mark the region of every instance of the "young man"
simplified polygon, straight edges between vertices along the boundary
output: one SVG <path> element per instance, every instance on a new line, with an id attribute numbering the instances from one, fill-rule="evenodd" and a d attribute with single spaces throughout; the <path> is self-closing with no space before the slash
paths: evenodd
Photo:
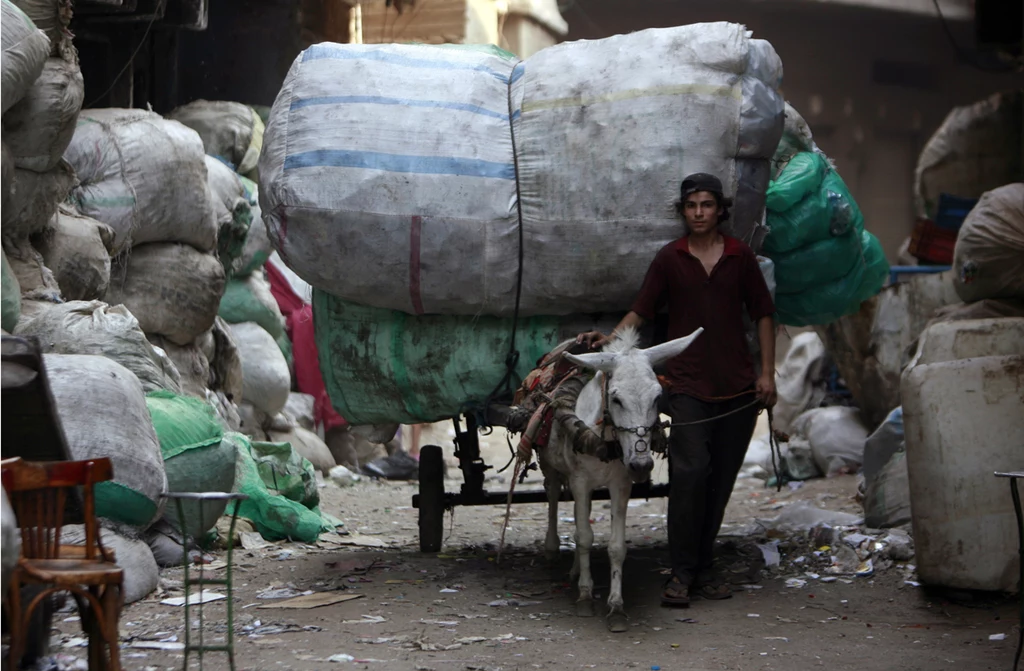
<path id="1" fill-rule="evenodd" d="M 703 326 L 705 332 L 681 355 L 667 363 L 668 411 L 674 423 L 701 422 L 672 428 L 669 442 L 670 490 L 668 516 L 669 549 L 673 573 L 661 597 L 663 605 L 689 606 L 691 595 L 720 600 L 732 596 L 728 585 L 716 579 L 712 569 L 714 541 L 755 426 L 760 404 L 770 407 L 776 402 L 774 305 L 753 251 L 741 241 L 719 232 L 719 225 L 729 217 L 730 200 L 724 197 L 722 184 L 716 176 L 700 173 L 688 176 L 681 184 L 681 197 L 675 206 L 687 224 L 688 234 L 662 248 L 653 261 L 631 310 L 615 329 L 641 326 L 666 305 L 669 319 L 668 339 L 684 336 Z M 757 327 L 761 356 L 761 374 L 757 376 L 747 342 L 742 315 L 744 309 Z M 599 348 L 611 338 L 596 331 L 579 335 L 578 340 Z"/>

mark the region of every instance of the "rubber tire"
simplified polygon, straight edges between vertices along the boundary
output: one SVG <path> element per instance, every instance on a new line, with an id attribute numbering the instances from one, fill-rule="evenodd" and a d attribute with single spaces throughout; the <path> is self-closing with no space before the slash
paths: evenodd
<path id="1" fill-rule="evenodd" d="M 426 445 L 420 449 L 419 478 L 419 531 L 420 551 L 426 553 L 435 553 L 440 551 L 443 538 L 445 503 L 444 465 L 442 448 L 435 445 Z"/>

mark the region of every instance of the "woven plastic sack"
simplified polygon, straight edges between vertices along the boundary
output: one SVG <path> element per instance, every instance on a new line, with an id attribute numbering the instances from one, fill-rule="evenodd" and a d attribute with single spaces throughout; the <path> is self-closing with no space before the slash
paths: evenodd
<path id="1" fill-rule="evenodd" d="M 50 50 L 50 42 L 45 33 L 37 28 L 25 13 L 8 0 L 2 0 L 0 20 L 0 44 L 2 44 L 2 73 L 0 71 L 2 107 L 4 115 L 13 106 L 22 99 L 41 73 Z"/>
<path id="2" fill-rule="evenodd" d="M 84 100 L 84 81 L 77 63 L 70 63 L 61 58 L 48 58 L 40 76 L 20 101 L 4 114 L 4 137 L 13 156 L 16 167 L 41 172 L 51 170 L 59 163 L 75 132 L 76 122 Z"/>
<path id="3" fill-rule="evenodd" d="M 252 322 L 246 322 L 229 326 L 232 336 L 236 344 L 242 367 L 242 399 L 250 402 L 257 408 L 271 417 L 276 416 L 284 407 L 287 402 L 291 384 L 291 375 L 287 360 L 280 350 L 280 346 L 270 334 L 257 324 Z"/>
<path id="4" fill-rule="evenodd" d="M 319 502 L 315 473 L 311 464 L 296 455 L 288 444 L 280 444 L 252 442 L 241 433 L 225 433 L 225 440 L 234 446 L 237 452 L 235 490 L 248 495 L 248 499 L 242 502 L 239 509 L 240 516 L 251 521 L 262 536 L 269 540 L 289 539 L 309 543 L 315 542 L 324 527 L 324 522 L 316 507 Z"/>
<path id="5" fill-rule="evenodd" d="M 234 486 L 236 449 L 232 444 L 223 440 L 223 428 L 212 407 L 203 401 L 162 391 L 147 394 L 146 402 L 160 445 L 167 477 L 169 492 L 231 492 Z M 186 521 L 185 532 L 193 536 L 199 536 L 214 526 L 226 507 L 226 501 L 199 502 L 182 501 L 182 511 Z M 164 516 L 177 529 L 181 528 L 177 504 L 172 502 L 166 506 Z"/>
<path id="6" fill-rule="evenodd" d="M 256 168 L 263 142 L 264 122 L 251 107 L 237 102 L 197 100 L 172 110 L 167 116 L 195 130 L 202 140 L 206 153 L 223 161 L 234 171 L 243 175 L 250 175 Z"/>
<path id="7" fill-rule="evenodd" d="M 111 263 L 111 250 L 115 237 L 113 229 L 99 221 L 79 214 L 69 207 L 62 204 L 48 227 L 36 240 L 36 245 L 42 256 L 46 266 L 51 270 L 65 300 L 95 300 L 104 297 L 109 284 Z"/>
<path id="8" fill-rule="evenodd" d="M 205 160 L 207 168 L 208 180 L 218 227 L 217 250 L 221 263 L 229 274 L 242 253 L 253 216 L 252 210 L 246 187 L 242 183 L 241 178 L 219 159 L 206 155 Z"/>
<path id="9" fill-rule="evenodd" d="M 5 332 L 12 333 L 18 322 L 21 310 L 21 292 L 18 281 L 9 264 L 5 253 L 0 252 L 2 261 L 2 287 L 0 287 L 0 301 L 2 301 L 2 319 L 0 325 Z"/>
<path id="10" fill-rule="evenodd" d="M 959 232 L 954 253 L 954 286 L 959 296 L 967 303 L 985 299 L 1024 299 L 1024 183 L 1018 182 L 985 193 L 967 217 Z"/>
<path id="11" fill-rule="evenodd" d="M 270 285 L 260 272 L 249 275 L 246 279 L 232 279 L 226 285 L 224 295 L 221 299 L 218 315 L 231 325 L 246 322 L 254 322 L 260 325 L 276 340 L 284 333 L 284 319 L 277 303 L 270 291 Z"/>
<path id="12" fill-rule="evenodd" d="M 17 335 L 38 335 L 43 352 L 59 354 L 100 355 L 115 361 L 135 374 L 145 391 L 167 390 L 173 392 L 181 391 L 180 373 L 166 354 L 156 349 L 147 339 L 135 317 L 122 305 L 110 306 L 100 301 L 70 301 L 58 304 L 47 304 L 23 320 L 13 332 Z"/>
<path id="13" fill-rule="evenodd" d="M 799 293 L 825 283 L 844 277 L 862 260 L 862 237 L 859 231 L 851 230 L 844 234 L 808 244 L 789 252 L 774 255 L 775 275 L 777 287 L 777 292 L 789 294 Z"/>
<path id="14" fill-rule="evenodd" d="M 167 490 L 167 481 L 159 444 L 147 407 L 142 387 L 133 373 L 112 360 L 99 356 L 45 354 L 44 360 L 57 412 L 67 440 L 72 459 L 81 460 L 108 456 L 113 463 L 114 480 L 96 484 L 96 515 L 144 528 L 157 519 L 164 505 L 163 495 Z"/>
<path id="15" fill-rule="evenodd" d="M 56 167 L 44 173 L 17 168 L 13 170 L 14 191 L 9 198 L 9 206 L 5 206 L 0 216 L 3 229 L 3 237 L 8 240 L 28 237 L 46 229 L 57 210 L 59 204 L 67 199 L 76 183 L 76 173 L 66 161 L 61 160 Z"/>
<path id="16" fill-rule="evenodd" d="M 242 278 L 246 277 L 265 264 L 274 250 L 269 238 L 258 201 L 258 185 L 244 177 L 239 177 L 250 200 L 250 207 L 252 214 L 252 219 L 240 257 L 236 259 L 233 268 L 233 276 Z"/>

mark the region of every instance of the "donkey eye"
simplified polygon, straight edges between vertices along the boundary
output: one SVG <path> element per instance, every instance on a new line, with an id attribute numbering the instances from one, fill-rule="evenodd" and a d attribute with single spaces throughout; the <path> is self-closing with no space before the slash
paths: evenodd
<path id="1" fill-rule="evenodd" d="M 616 397 L 613 397 L 612 400 L 613 403 L 621 407 L 623 404 L 620 398 Z"/>

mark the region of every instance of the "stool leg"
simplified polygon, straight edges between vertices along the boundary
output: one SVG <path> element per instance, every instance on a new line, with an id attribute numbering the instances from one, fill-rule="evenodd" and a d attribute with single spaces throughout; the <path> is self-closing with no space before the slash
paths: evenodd
<path id="1" fill-rule="evenodd" d="M 1017 649 L 1015 655 L 1013 669 L 1018 669 L 1024 647 L 1024 514 L 1022 514 L 1020 494 L 1018 488 L 1017 478 L 1010 477 L 1011 495 L 1018 527 L 1020 575 L 1018 588 L 1020 601 L 1019 630 Z"/>
<path id="2" fill-rule="evenodd" d="M 234 510 L 229 527 L 227 555 L 226 560 L 226 582 L 227 602 L 226 606 L 227 616 L 227 645 L 230 671 L 235 671 L 233 608 L 233 586 L 232 563 L 234 534 L 241 501 L 235 500 Z"/>

